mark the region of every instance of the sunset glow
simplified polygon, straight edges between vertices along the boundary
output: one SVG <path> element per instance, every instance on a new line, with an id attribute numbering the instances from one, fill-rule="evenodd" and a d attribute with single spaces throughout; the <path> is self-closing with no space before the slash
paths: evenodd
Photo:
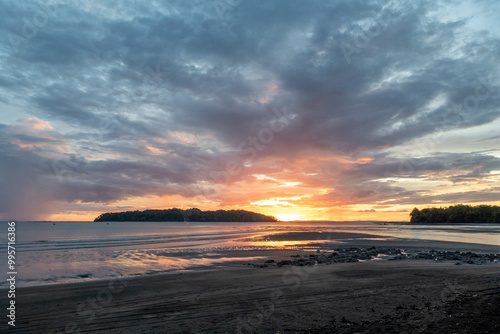
<path id="1" fill-rule="evenodd" d="M 304 220 L 302 216 L 301 215 L 285 214 L 279 214 L 274 217 L 278 218 L 281 221 L 289 221 Z"/>
<path id="2" fill-rule="evenodd" d="M 330 1 L 298 6 L 258 6 L 249 1 L 221 14 L 208 4 L 197 4 L 197 9 L 187 3 L 116 6 L 92 2 L 84 9 L 74 4 L 63 5 L 33 37 L 23 37 L 23 21 L 6 20 L 0 28 L 11 39 L 0 48 L 2 72 L 0 80 L 0 182 L 0 220 L 92 220 L 102 212 L 169 208 L 242 209 L 272 215 L 281 220 L 407 220 L 413 207 L 446 206 L 458 203 L 500 205 L 500 70 L 496 63 L 500 41 L 500 29 L 493 11 L 484 4 L 463 5 L 458 9 L 446 2 L 426 3 L 374 1 L 369 7 L 363 1 L 350 5 Z M 38 7 L 19 5 L 12 17 L 33 17 Z M 7 18 L 13 5 L 0 5 Z"/>

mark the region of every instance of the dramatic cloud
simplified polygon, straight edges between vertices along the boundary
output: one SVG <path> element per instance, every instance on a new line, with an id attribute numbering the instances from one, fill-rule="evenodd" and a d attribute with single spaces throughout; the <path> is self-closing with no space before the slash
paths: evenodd
<path id="1" fill-rule="evenodd" d="M 500 67 L 500 28 L 497 23 L 500 6 L 496 1 L 467 2 L 431 1 L 309 1 L 305 2 L 232 0 L 188 1 L 173 0 L 142 3 L 127 1 L 111 4 L 95 1 L 1 1 L 3 43 L 0 47 L 0 219 L 91 219 L 99 212 L 126 208 L 197 207 L 204 208 L 245 208 L 290 218 L 317 219 L 405 219 L 412 206 L 452 204 L 456 202 L 495 203 L 500 200 Z"/>

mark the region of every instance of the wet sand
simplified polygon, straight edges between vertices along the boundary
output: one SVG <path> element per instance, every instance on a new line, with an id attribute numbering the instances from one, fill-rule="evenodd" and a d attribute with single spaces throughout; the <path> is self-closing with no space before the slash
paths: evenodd
<path id="1" fill-rule="evenodd" d="M 390 247 L 409 248 L 426 250 L 437 249 L 453 251 L 458 250 L 464 251 L 487 252 L 500 253 L 500 245 L 465 242 L 401 238 L 392 237 L 373 234 L 354 232 L 288 232 L 265 234 L 257 237 L 244 239 L 248 241 L 269 241 L 286 242 L 301 241 L 313 247 L 316 246 L 322 249 L 332 249 L 340 247 L 363 247 L 367 248 L 372 246 L 381 247 Z M 494 227 L 490 232 L 498 234 L 498 227 Z"/>
<path id="2" fill-rule="evenodd" d="M 288 333 L 500 333 L 500 264 L 472 265 L 455 265 L 453 261 L 437 262 L 426 260 L 406 260 L 402 261 L 374 261 L 359 263 L 338 263 L 327 265 L 255 268 L 243 265 L 224 270 L 152 276 L 118 281 L 109 281 L 22 288 L 16 294 L 17 315 L 15 332 L 22 333 Z M 5 320 L 0 331 L 8 332 Z"/>

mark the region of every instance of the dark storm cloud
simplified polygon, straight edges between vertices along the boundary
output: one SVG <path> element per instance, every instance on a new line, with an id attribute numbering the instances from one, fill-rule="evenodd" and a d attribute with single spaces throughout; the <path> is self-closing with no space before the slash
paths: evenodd
<path id="1" fill-rule="evenodd" d="M 218 1 L 171 1 L 159 4 L 123 3 L 113 5 L 97 2 L 64 2 L 46 7 L 43 3 L 3 1 L 0 6 L 4 18 L 0 24 L 4 42 L 0 48 L 0 99 L 58 127 L 51 137 L 39 137 L 39 144 L 50 142 L 64 152 L 57 157 L 44 155 L 45 146 L 20 147 L 19 142 L 36 144 L 36 136 L 10 133 L 10 127 L 2 125 L 2 135 L 11 145 L 2 145 L 3 153 L 10 156 L 12 166 L 23 168 L 38 182 L 22 183 L 18 172 L 4 179 L 11 185 L 18 183 L 22 189 L 44 187 L 54 193 L 46 198 L 56 201 L 104 202 L 150 194 L 176 193 L 191 197 L 200 181 L 214 182 L 208 175 L 233 158 L 240 144 L 269 125 L 273 109 L 289 109 L 294 115 L 287 125 L 259 155 L 258 159 L 275 158 L 291 163 L 310 154 L 329 156 L 338 154 L 353 156 L 395 146 L 427 134 L 491 122 L 499 116 L 498 74 L 493 66 L 500 53 L 500 40 L 488 31 L 467 31 L 467 18 L 443 20 L 432 14 L 446 3 L 422 2 L 349 1 L 267 2 L 244 1 L 230 6 Z M 351 192 L 352 202 L 421 194 L 376 181 L 389 173 L 403 176 L 400 159 L 387 158 L 338 173 L 352 184 L 342 183 L 335 190 Z M 460 158 L 445 153 L 438 157 L 431 156 L 413 160 L 411 173 L 418 178 L 426 178 L 432 172 L 454 169 L 464 172 L 453 174 L 449 179 L 454 182 L 483 178 L 498 165 L 498 159 L 481 155 Z M 198 138 L 187 142 L 168 136 L 178 131 L 211 138 L 212 143 Z M 68 166 L 62 182 L 48 165 Z M 320 184 L 339 178 L 324 174 L 309 182 Z M 234 179 L 248 179 L 251 172 L 239 173 Z M 152 147 L 162 151 L 154 155 L 145 147 Z M 22 202 L 24 190 L 20 189 L 17 199 Z M 89 159 L 90 154 L 99 155 L 99 159 Z"/>
<path id="2" fill-rule="evenodd" d="M 341 170 L 332 178 L 330 186 L 335 189 L 326 195 L 316 196 L 311 199 L 325 206 L 336 204 L 415 204 L 462 202 L 474 202 L 497 201 L 500 195 L 500 188 L 490 186 L 487 190 L 463 192 L 439 195 L 434 195 L 428 190 L 415 190 L 409 191 L 402 187 L 399 182 L 406 179 L 418 179 L 424 181 L 440 181 L 445 184 L 449 182 L 455 184 L 480 181 L 491 175 L 490 172 L 500 170 L 500 158 L 489 155 L 479 154 L 466 154 L 436 153 L 429 157 L 409 160 L 386 157 L 377 159 L 369 163 L 359 165 L 355 168 L 350 170 Z"/>
<path id="3" fill-rule="evenodd" d="M 2 144 L 1 149 L 0 181 L 2 185 L 0 208 L 4 219 L 40 219 L 53 210 L 56 203 L 71 202 L 95 202 L 107 203 L 118 200 L 137 196 L 154 195 L 179 194 L 187 197 L 196 195 L 196 190 L 188 185 L 205 177 L 194 168 L 198 165 L 187 159 L 181 160 L 175 156 L 162 158 L 161 166 L 158 161 L 133 162 L 112 160 L 98 161 L 90 161 L 74 155 L 62 160 L 46 158 L 41 155 L 51 150 L 45 149 L 43 153 L 36 149 L 22 149 L 12 144 Z M 44 140 L 34 140 L 39 145 Z M 29 138 L 24 142 L 29 142 L 33 140 Z M 1 137 L 5 138 L 4 132 Z"/>
<path id="4" fill-rule="evenodd" d="M 445 203 L 485 203 L 497 201 L 500 195 L 500 187 L 493 187 L 482 190 L 461 192 L 438 195 L 424 195 L 416 197 L 412 197 L 398 198 L 391 202 L 391 204 L 419 205 L 426 204 L 430 204 L 437 205 Z"/>
<path id="5" fill-rule="evenodd" d="M 492 171 L 500 170 L 500 158 L 488 154 L 470 153 L 440 153 L 438 152 L 424 158 L 410 158 L 406 159 L 390 157 L 383 155 L 368 164 L 359 165 L 356 169 L 344 171 L 340 173 L 342 179 L 359 180 L 363 181 L 384 178 L 429 178 L 433 177 L 433 173 L 446 171 L 450 172 L 440 178 L 455 180 L 453 173 L 464 173 L 472 175 L 479 179 L 487 175 Z"/>

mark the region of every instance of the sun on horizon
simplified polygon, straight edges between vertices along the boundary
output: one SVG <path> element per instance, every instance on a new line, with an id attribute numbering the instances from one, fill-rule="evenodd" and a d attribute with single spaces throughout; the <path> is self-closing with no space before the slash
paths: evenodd
<path id="1" fill-rule="evenodd" d="M 496 63 L 500 41 L 500 32 L 494 2 L 453 4 L 373 1 L 368 5 L 343 6 L 341 2 L 319 2 L 312 6 L 279 6 L 279 11 L 246 0 L 222 15 L 212 5 L 197 3 L 200 9 L 179 3 L 121 8 L 100 3 L 96 6 L 65 5 L 59 8 L 64 15 L 52 15 L 43 29 L 33 22 L 22 25 L 22 17 L 39 17 L 38 6 L 17 2 L 9 4 L 4 11 L 20 16 L 0 27 L 10 42 L 2 46 L 0 96 L 0 220 L 91 220 L 103 212 L 161 208 L 242 209 L 273 215 L 282 220 L 374 220 L 407 221 L 412 208 L 459 204 L 500 204 L 500 119 L 498 86 L 500 70 Z M 35 28 L 31 37 L 22 36 Z"/>

